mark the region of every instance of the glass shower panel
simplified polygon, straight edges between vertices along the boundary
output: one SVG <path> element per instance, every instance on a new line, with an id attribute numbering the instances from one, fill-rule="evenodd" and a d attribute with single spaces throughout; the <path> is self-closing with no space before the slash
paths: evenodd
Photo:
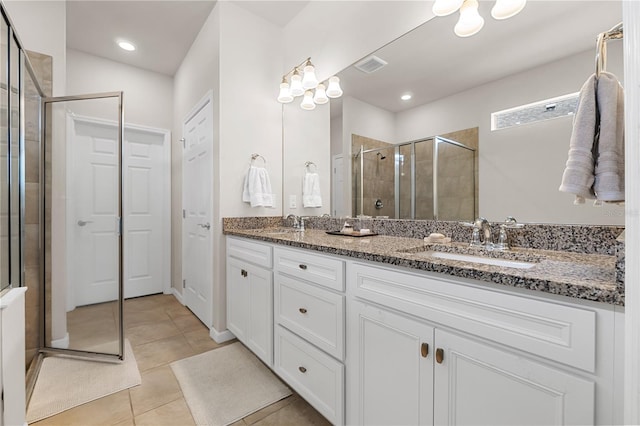
<path id="1" fill-rule="evenodd" d="M 425 140 L 414 143 L 415 151 L 415 219 L 430 220 L 434 219 L 434 196 L 433 185 L 434 161 L 433 157 L 434 153 L 434 139 L 430 138 Z"/>
<path id="2" fill-rule="evenodd" d="M 10 187 L 10 222 L 11 244 L 11 266 L 10 279 L 13 286 L 18 286 L 21 281 L 21 243 L 20 239 L 21 229 L 20 214 L 21 210 L 20 177 L 20 77 L 20 51 L 14 38 L 10 36 L 9 43 L 9 105 L 10 111 L 9 115 L 10 137 Z"/>
<path id="3" fill-rule="evenodd" d="M 10 184 L 9 149 L 9 136 L 8 103 L 9 97 L 7 66 L 0 66 L 0 291 L 10 286 L 10 279 L 9 275 L 10 269 L 9 264 L 10 260 L 9 215 Z M 6 64 L 8 60 L 8 27 L 3 18 L 0 22 L 0 64 Z"/>
<path id="4" fill-rule="evenodd" d="M 365 178 L 363 181 L 363 187 L 362 214 L 370 216 L 382 216 L 395 217 L 395 165 L 393 160 L 395 152 L 395 145 L 390 147 L 365 151 L 363 170 Z"/>
<path id="5" fill-rule="evenodd" d="M 45 102 L 47 142 L 53 145 L 51 168 L 52 194 L 52 222 L 50 231 L 51 243 L 51 266 L 66 265 L 65 271 L 52 271 L 51 295 L 46 305 L 45 315 L 47 324 L 45 346 L 94 353 L 117 355 L 122 351 L 121 223 L 121 157 L 120 96 L 105 96 L 100 98 L 78 97 Z"/>
<path id="6" fill-rule="evenodd" d="M 412 144 L 399 145 L 396 159 L 398 172 L 398 197 L 397 197 L 399 206 L 398 211 L 398 218 L 403 219 L 409 219 L 413 218 L 412 193 L 413 190 L 412 185 Z"/>
<path id="7" fill-rule="evenodd" d="M 475 216 L 475 189 L 474 166 L 474 151 L 470 149 L 442 138 L 436 138 L 437 150 L 437 198 L 438 220 L 473 221 Z"/>

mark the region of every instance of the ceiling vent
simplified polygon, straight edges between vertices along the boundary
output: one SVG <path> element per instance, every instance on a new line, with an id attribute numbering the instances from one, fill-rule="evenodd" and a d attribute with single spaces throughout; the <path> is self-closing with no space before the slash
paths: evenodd
<path id="1" fill-rule="evenodd" d="M 356 68 L 361 71 L 368 74 L 372 73 L 378 70 L 388 64 L 387 62 L 374 55 L 371 55 L 355 64 Z"/>

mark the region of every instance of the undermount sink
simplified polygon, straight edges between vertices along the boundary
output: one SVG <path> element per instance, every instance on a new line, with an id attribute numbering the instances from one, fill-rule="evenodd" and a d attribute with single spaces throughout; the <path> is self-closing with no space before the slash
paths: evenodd
<path id="1" fill-rule="evenodd" d="M 271 235 L 288 234 L 297 232 L 301 232 L 297 229 L 291 228 L 277 228 L 267 229 L 269 228 L 261 230 L 260 229 L 260 233 Z"/>
<path id="2" fill-rule="evenodd" d="M 438 252 L 433 251 L 429 252 L 423 252 L 425 256 L 458 261 L 483 264 L 504 267 L 520 269 L 529 269 L 535 266 L 537 264 L 529 262 L 495 258 L 447 252 Z"/>

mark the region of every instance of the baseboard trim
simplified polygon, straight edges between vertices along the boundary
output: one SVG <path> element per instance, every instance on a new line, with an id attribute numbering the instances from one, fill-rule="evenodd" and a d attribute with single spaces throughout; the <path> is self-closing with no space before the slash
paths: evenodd
<path id="1" fill-rule="evenodd" d="M 53 340 L 51 342 L 51 348 L 68 349 L 69 347 L 69 333 L 67 332 L 64 338 Z"/>
<path id="2" fill-rule="evenodd" d="M 210 327 L 210 337 L 215 341 L 218 343 L 222 343 L 233 339 L 236 337 L 229 330 L 225 330 L 221 332 L 217 331 L 214 327 Z"/>
<path id="3" fill-rule="evenodd" d="M 185 303 L 182 295 L 176 288 L 172 287 L 171 292 L 182 305 L 185 305 Z"/>

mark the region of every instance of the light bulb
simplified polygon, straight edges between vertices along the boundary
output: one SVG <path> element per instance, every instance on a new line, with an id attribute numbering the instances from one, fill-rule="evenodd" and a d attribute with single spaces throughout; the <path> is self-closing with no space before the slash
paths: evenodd
<path id="1" fill-rule="evenodd" d="M 514 16 L 520 12 L 524 8 L 526 4 L 526 0 L 497 0 L 491 12 L 492 17 L 498 20 L 506 19 Z"/>
<path id="2" fill-rule="evenodd" d="M 297 68 L 291 78 L 291 82 L 290 91 L 292 96 L 297 97 L 303 95 L 305 91 L 303 87 L 302 86 L 302 81 L 301 77 L 298 73 Z"/>
<path id="3" fill-rule="evenodd" d="M 288 103 L 293 101 L 293 97 L 290 92 L 289 85 L 286 81 L 283 77 L 283 81 L 280 85 L 280 89 L 279 94 L 277 100 L 281 103 Z"/>
<path id="4" fill-rule="evenodd" d="M 458 10 L 462 5 L 464 0 L 436 0 L 432 8 L 433 13 L 437 16 L 446 16 L 451 14 Z"/>
<path id="5" fill-rule="evenodd" d="M 303 100 L 300 105 L 302 109 L 309 110 L 314 110 L 316 106 L 312 98 L 312 93 L 310 90 L 306 90 L 308 91 L 305 91 Z"/>
<path id="6" fill-rule="evenodd" d="M 482 29 L 484 25 L 484 19 L 478 14 L 478 4 L 477 0 L 465 0 L 460 9 L 460 18 L 454 29 L 455 34 L 461 37 L 468 37 L 474 35 Z"/>
<path id="7" fill-rule="evenodd" d="M 336 98 L 340 97 L 343 93 L 339 83 L 340 79 L 336 76 L 334 76 L 329 79 L 329 84 L 327 89 L 326 90 L 326 95 L 330 98 Z"/>
<path id="8" fill-rule="evenodd" d="M 315 74 L 315 69 L 311 62 L 307 60 L 307 64 L 304 68 L 304 72 L 302 80 L 302 87 L 306 90 L 312 89 L 316 88 L 319 83 Z"/>
<path id="9" fill-rule="evenodd" d="M 313 98 L 314 103 L 318 105 L 326 104 L 329 100 L 326 94 L 325 88 L 324 84 L 320 83 L 317 87 Z"/>

